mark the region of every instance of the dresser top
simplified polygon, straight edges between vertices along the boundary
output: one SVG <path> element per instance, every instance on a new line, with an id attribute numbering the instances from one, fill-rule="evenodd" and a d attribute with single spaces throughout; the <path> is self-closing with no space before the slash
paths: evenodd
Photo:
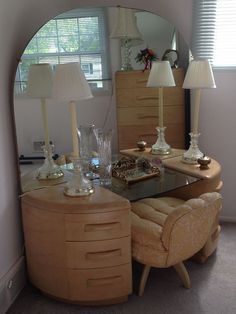
<path id="1" fill-rule="evenodd" d="M 54 186 L 32 191 L 26 193 L 22 196 L 22 200 L 23 204 L 35 207 L 39 209 L 44 210 L 65 213 L 98 213 L 121 210 L 128 209 L 130 208 L 130 204 L 128 200 L 106 189 L 99 186 L 95 186 L 95 192 L 89 196 L 75 197 L 71 197 L 64 195 L 64 185 Z"/>

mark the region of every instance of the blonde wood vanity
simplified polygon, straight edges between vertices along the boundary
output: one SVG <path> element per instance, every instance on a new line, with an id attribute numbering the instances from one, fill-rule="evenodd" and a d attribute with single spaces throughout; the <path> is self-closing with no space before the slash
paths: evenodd
<path id="1" fill-rule="evenodd" d="M 146 87 L 149 74 L 149 70 L 143 71 L 118 71 L 115 76 L 116 84 L 117 127 L 119 149 L 127 149 L 134 146 L 137 141 L 141 139 L 147 141 L 149 147 L 156 142 L 157 136 L 156 128 L 158 124 L 158 88 L 150 88 Z M 184 148 L 185 140 L 185 92 L 182 86 L 184 78 L 184 69 L 179 68 L 177 69 L 173 69 L 173 74 L 175 79 L 176 87 L 164 88 L 164 126 L 167 127 L 165 135 L 167 143 L 176 148 Z"/>
<path id="2" fill-rule="evenodd" d="M 111 304 L 126 301 L 132 290 L 131 243 L 130 220 L 130 203 L 127 199 L 101 187 L 95 185 L 95 193 L 85 197 L 68 197 L 63 194 L 64 186 L 67 176 L 53 181 L 42 182 L 35 179 L 35 174 L 31 173 L 22 180 L 25 193 L 22 197 L 22 213 L 27 263 L 27 269 L 30 281 L 44 293 L 64 301 L 95 305 L 104 304 Z M 172 177 L 174 184 L 171 188 L 161 191 L 160 196 L 167 195 L 185 199 L 196 197 L 203 193 L 215 191 L 219 192 L 222 186 L 220 164 L 213 158 L 208 170 L 200 170 L 198 165 L 185 164 L 181 161 L 183 150 L 173 148 L 171 154 L 160 157 L 166 169 L 173 170 Z M 193 257 L 200 262 L 204 262 L 216 250 L 220 232 L 219 217 L 217 217 L 206 245 Z M 148 148 L 145 152 L 141 152 L 136 149 L 122 150 L 121 153 L 130 156 L 144 156 L 148 158 L 153 158 Z M 178 173 L 186 174 L 184 184 L 178 185 L 177 179 Z M 164 188 L 165 173 L 160 179 L 160 185 Z M 158 191 L 155 187 L 156 194 L 148 197 L 157 197 Z M 197 179 L 192 181 L 189 176 Z"/>
<path id="3" fill-rule="evenodd" d="M 78 198 L 68 197 L 63 194 L 63 185 L 27 192 L 22 199 L 22 212 L 26 251 L 28 273 L 31 282 L 43 292 L 49 295 L 66 301 L 90 304 L 107 304 L 125 301 L 132 290 L 131 248 L 130 227 L 130 205 L 129 201 L 101 187 L 97 186 L 94 194 L 88 197 L 82 197 Z"/>

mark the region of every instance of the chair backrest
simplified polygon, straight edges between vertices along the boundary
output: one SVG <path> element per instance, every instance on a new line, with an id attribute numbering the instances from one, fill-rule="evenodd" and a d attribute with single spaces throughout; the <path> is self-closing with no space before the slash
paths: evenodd
<path id="1" fill-rule="evenodd" d="M 222 206 L 222 198 L 220 194 L 216 192 L 206 193 L 197 198 L 188 200 L 184 204 L 177 207 L 167 218 L 163 227 L 162 241 L 164 246 L 168 250 L 167 267 L 178 263 L 192 256 L 202 248 L 206 242 L 217 214 L 220 210 Z"/>

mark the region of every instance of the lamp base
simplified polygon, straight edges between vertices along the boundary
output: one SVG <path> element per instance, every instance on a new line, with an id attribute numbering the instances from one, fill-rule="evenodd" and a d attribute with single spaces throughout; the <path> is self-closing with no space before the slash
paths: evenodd
<path id="1" fill-rule="evenodd" d="M 151 154 L 156 154 L 165 155 L 170 154 L 171 150 L 171 149 L 170 145 L 167 144 L 165 140 L 165 135 L 164 135 L 166 127 L 157 127 L 156 129 L 158 133 L 158 137 L 157 141 L 153 146 L 152 144 Z"/>
<path id="2" fill-rule="evenodd" d="M 39 180 L 52 180 L 57 179 L 63 176 L 64 176 L 64 174 L 60 167 L 56 165 L 52 157 L 52 150 L 53 146 L 51 145 L 48 146 L 50 147 L 43 146 L 44 154 L 45 158 L 44 163 L 38 170 L 38 173 L 36 178 Z"/>
<path id="3" fill-rule="evenodd" d="M 94 193 L 94 188 L 90 180 L 87 179 L 83 174 L 82 164 L 82 160 L 83 159 L 74 157 L 72 158 L 73 164 L 73 174 L 72 178 L 67 184 L 64 190 L 64 194 L 71 197 L 76 197 L 87 196 L 93 193 Z"/>
<path id="4" fill-rule="evenodd" d="M 200 135 L 200 133 L 195 134 L 191 132 L 192 133 L 189 133 L 191 139 L 190 141 L 190 145 L 189 149 L 185 152 L 182 158 L 182 161 L 185 163 L 192 164 L 196 164 L 198 163 L 198 159 L 204 156 L 204 154 L 199 150 L 198 145 L 198 139 Z"/>
<path id="5" fill-rule="evenodd" d="M 131 58 L 130 60 L 131 52 L 131 40 L 129 38 L 125 38 L 122 43 L 121 54 L 122 63 L 121 70 L 124 71 L 129 71 L 133 70 L 132 66 L 131 65 Z"/>

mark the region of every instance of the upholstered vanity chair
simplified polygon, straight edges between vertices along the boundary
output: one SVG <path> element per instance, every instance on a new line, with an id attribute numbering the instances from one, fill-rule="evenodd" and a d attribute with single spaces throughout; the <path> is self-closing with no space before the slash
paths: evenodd
<path id="1" fill-rule="evenodd" d="M 135 260 L 145 265 L 143 271 L 139 288 L 139 295 L 143 294 L 148 275 L 151 267 L 168 268 L 166 267 L 174 266 L 182 281 L 185 288 L 190 288 L 190 281 L 188 273 L 183 263 L 183 261 L 191 257 L 203 247 L 207 241 L 216 217 L 220 210 L 222 205 L 220 193 L 215 192 L 202 194 L 199 198 L 191 199 L 187 201 L 171 197 L 149 198 L 132 203 L 132 255 Z"/>

